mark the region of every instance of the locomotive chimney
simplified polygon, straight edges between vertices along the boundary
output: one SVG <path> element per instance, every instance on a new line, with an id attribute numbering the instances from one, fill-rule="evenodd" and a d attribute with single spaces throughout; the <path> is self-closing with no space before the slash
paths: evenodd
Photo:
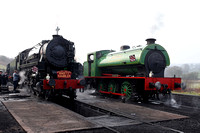
<path id="1" fill-rule="evenodd" d="M 147 40 L 146 38 L 147 44 L 147 45 L 154 44 L 155 44 L 156 39 L 152 38 L 148 38 Z"/>
<path id="2" fill-rule="evenodd" d="M 52 35 L 54 39 L 55 38 L 61 36 L 59 35 Z"/>

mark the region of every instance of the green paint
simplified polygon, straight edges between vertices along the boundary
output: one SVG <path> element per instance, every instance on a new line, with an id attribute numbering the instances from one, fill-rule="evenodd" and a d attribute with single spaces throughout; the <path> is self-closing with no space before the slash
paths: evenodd
<path id="1" fill-rule="evenodd" d="M 127 94 L 125 95 L 126 99 L 132 98 L 131 97 L 132 91 L 132 87 L 131 83 L 127 82 L 129 81 L 124 81 L 121 86 L 121 93 L 123 94 Z"/>
<path id="2" fill-rule="evenodd" d="M 140 64 L 144 64 L 145 60 L 145 58 L 147 54 L 149 51 L 150 50 L 158 50 L 162 52 L 165 57 L 166 62 L 166 66 L 169 66 L 170 65 L 170 61 L 169 56 L 167 52 L 161 45 L 157 44 L 149 44 L 151 45 L 147 45 L 143 50 L 140 56 Z"/>
<path id="3" fill-rule="evenodd" d="M 106 73 L 109 73 L 109 68 L 113 69 L 112 70 L 112 73 L 117 74 L 130 75 L 134 75 L 139 71 L 140 71 L 146 67 L 144 66 L 145 62 L 145 58 L 147 54 L 150 50 L 158 50 L 162 52 L 165 58 L 166 62 L 166 66 L 169 66 L 170 64 L 170 60 L 167 52 L 161 45 L 157 44 L 152 44 L 142 47 L 138 47 L 131 49 L 126 50 L 118 52 L 113 52 L 109 50 L 105 50 L 93 52 L 94 53 L 89 53 L 88 56 L 87 62 L 84 62 L 84 76 L 101 76 L 102 72 L 102 69 L 107 69 L 108 72 Z M 89 58 L 89 55 L 93 55 L 93 61 L 91 62 Z M 89 73 L 89 71 L 90 67 L 91 69 Z"/>

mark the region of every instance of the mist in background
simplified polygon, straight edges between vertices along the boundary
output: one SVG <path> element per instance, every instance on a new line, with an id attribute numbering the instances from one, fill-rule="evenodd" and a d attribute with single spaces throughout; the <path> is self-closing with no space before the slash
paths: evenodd
<path id="1" fill-rule="evenodd" d="M 200 9 L 198 0 L 175 0 L 162 1 L 158 0 L 142 0 L 138 1 L 128 0 L 83 0 L 32 0 L 28 1 L 24 0 L 9 0 L 5 1 L 1 1 L 0 16 L 1 16 L 0 27 L 1 44 L 0 55 L 4 55 L 10 58 L 16 57 L 18 53 L 37 44 L 43 40 L 48 40 L 52 39 L 52 35 L 56 33 L 56 26 L 60 28 L 59 34 L 70 41 L 74 42 L 76 50 L 76 57 L 77 61 L 83 63 L 87 58 L 88 53 L 101 50 L 119 50 L 122 45 L 131 45 L 129 46 L 146 45 L 146 38 L 156 38 L 156 43 L 160 44 L 168 51 L 172 64 L 200 63 L 199 51 L 200 47 L 199 41 L 200 21 L 199 15 Z"/>
<path id="2" fill-rule="evenodd" d="M 187 64 L 177 65 L 171 66 L 165 69 L 165 77 L 178 77 L 182 78 L 182 83 L 183 81 L 186 85 L 186 90 L 184 91 L 190 91 L 190 92 L 194 91 L 195 93 L 199 93 L 200 95 L 200 63 L 196 63 L 198 64 Z"/>

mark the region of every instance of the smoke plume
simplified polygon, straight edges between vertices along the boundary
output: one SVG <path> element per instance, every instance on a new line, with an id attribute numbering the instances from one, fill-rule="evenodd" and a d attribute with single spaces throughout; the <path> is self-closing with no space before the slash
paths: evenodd
<path id="1" fill-rule="evenodd" d="M 164 104 L 175 108 L 179 108 L 181 105 L 181 103 L 177 103 L 177 102 L 172 94 L 171 97 L 164 102 Z"/>
<path id="2" fill-rule="evenodd" d="M 21 80 L 17 83 L 21 85 L 23 82 L 24 84 L 25 79 L 26 81 L 25 71 L 20 71 L 19 73 L 20 79 Z"/>
<path id="3" fill-rule="evenodd" d="M 161 26 L 162 28 L 164 24 L 163 21 L 164 15 L 162 14 L 158 14 L 155 19 L 155 21 L 154 25 L 152 25 L 151 29 L 151 33 L 154 34 L 159 30 L 160 30 Z"/>

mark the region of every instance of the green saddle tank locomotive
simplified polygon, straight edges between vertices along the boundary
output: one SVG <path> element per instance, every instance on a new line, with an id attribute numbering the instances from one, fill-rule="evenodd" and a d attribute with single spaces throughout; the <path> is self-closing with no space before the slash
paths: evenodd
<path id="1" fill-rule="evenodd" d="M 158 96 L 159 93 L 165 94 L 169 94 L 173 90 L 177 90 L 181 89 L 181 79 L 173 77 L 174 78 L 165 78 L 164 75 L 165 68 L 170 65 L 170 61 L 169 56 L 166 50 L 160 45 L 155 43 L 156 39 L 151 38 L 146 40 L 148 45 L 133 47 L 131 50 L 130 47 L 126 45 L 121 47 L 121 49 L 118 53 L 112 50 L 103 50 L 94 52 L 87 55 L 87 60 L 84 64 L 84 74 L 86 81 L 86 83 L 93 87 L 97 88 L 100 93 L 116 95 L 122 96 L 124 100 L 128 99 L 132 97 L 138 97 L 146 101 L 147 100 L 152 97 L 160 98 Z"/>

